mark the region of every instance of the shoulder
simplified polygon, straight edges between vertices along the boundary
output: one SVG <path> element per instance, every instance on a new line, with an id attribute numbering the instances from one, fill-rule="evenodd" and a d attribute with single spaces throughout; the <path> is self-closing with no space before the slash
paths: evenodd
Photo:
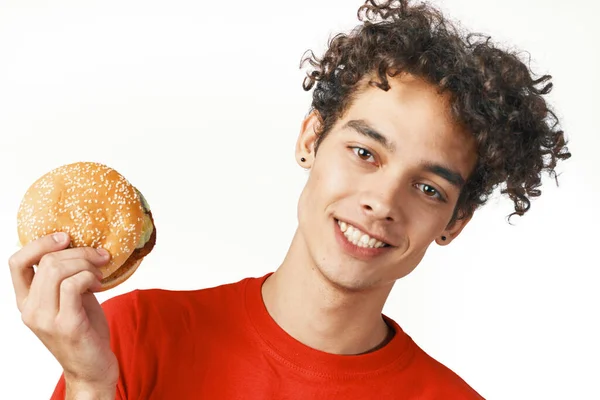
<path id="1" fill-rule="evenodd" d="M 415 344 L 416 351 L 414 360 L 421 372 L 424 392 L 428 394 L 425 398 L 450 398 L 458 400 L 479 400 L 484 398 L 460 376 L 448 367 L 428 354 L 421 348 Z"/>
<path id="2" fill-rule="evenodd" d="M 140 322 L 161 321 L 166 322 L 180 320 L 182 316 L 188 316 L 199 313 L 208 315 L 214 310 L 221 310 L 234 307 L 241 301 L 246 282 L 251 278 L 247 278 L 236 282 L 202 289 L 192 290 L 142 289 L 138 289 L 109 298 L 102 303 L 102 307 L 111 325 L 118 325 L 120 329 L 125 328 L 135 328 Z"/>

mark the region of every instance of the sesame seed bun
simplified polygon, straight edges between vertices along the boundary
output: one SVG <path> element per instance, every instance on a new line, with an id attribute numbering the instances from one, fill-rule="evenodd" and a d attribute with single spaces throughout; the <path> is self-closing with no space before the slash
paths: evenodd
<path id="1" fill-rule="evenodd" d="M 17 216 L 17 227 L 20 243 L 24 245 L 43 236 L 58 232 L 68 233 L 71 239 L 71 247 L 83 247 L 104 248 L 112 255 L 108 264 L 100 269 L 103 275 L 102 290 L 113 288 L 128 279 L 136 270 L 145 256 L 151 252 L 156 240 L 156 233 L 151 213 L 147 204 L 140 192 L 117 171 L 105 165 L 92 162 L 80 162 L 58 167 L 44 175 L 32 184 L 23 197 Z M 140 242 L 148 236 L 148 228 L 153 230 L 144 246 L 139 248 Z"/>

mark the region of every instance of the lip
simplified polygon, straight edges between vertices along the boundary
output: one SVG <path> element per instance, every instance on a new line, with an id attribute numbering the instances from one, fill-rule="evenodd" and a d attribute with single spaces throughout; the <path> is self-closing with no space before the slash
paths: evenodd
<path id="1" fill-rule="evenodd" d="M 332 217 L 333 224 L 336 240 L 344 252 L 357 259 L 365 261 L 370 260 L 377 257 L 382 255 L 394 248 L 392 247 L 384 247 L 376 248 L 364 247 L 360 247 L 348 241 L 344 234 L 341 230 L 339 225 L 336 219 Z M 362 230 L 363 229 L 355 225 L 358 228 Z"/>
<path id="2" fill-rule="evenodd" d="M 396 247 L 386 239 L 370 232 L 365 228 L 359 224 L 354 222 L 342 219 L 334 218 L 335 219 L 337 225 L 337 221 L 345 222 L 347 224 L 357 228 L 364 233 L 365 233 L 371 237 L 386 244 L 391 247 Z"/>

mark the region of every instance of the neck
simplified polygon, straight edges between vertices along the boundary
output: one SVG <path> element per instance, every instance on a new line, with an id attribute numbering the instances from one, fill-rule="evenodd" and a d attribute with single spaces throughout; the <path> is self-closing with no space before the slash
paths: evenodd
<path id="1" fill-rule="evenodd" d="M 391 338 L 390 329 L 382 318 L 382 310 L 392 286 L 381 287 L 360 291 L 350 291 L 336 286 L 323 276 L 309 255 L 300 234 L 297 232 L 282 265 L 264 283 L 262 293 L 266 308 L 271 316 L 279 326 L 298 341 L 314 349 L 334 354 L 362 354 L 378 348 Z"/>

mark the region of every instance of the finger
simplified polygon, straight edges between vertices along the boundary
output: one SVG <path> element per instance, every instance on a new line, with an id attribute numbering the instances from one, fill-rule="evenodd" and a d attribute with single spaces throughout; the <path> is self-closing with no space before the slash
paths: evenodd
<path id="1" fill-rule="evenodd" d="M 33 266 L 38 264 L 45 254 L 61 250 L 67 247 L 70 241 L 69 236 L 63 233 L 57 233 L 55 234 L 42 237 L 26 245 L 10 257 L 9 262 L 10 271 L 17 304 L 20 311 L 22 310 L 22 304 L 24 300 L 28 295 L 30 286 L 35 275 Z"/>
<path id="2" fill-rule="evenodd" d="M 96 249 L 91 247 L 79 247 L 75 248 L 70 248 L 54 253 L 48 255 L 45 257 L 52 256 L 52 262 L 60 262 L 73 259 L 84 259 L 98 267 L 106 265 L 110 258 L 110 254 L 107 250 L 100 248 Z M 43 267 L 44 259 L 40 260 L 40 269 Z"/>
<path id="3" fill-rule="evenodd" d="M 60 288 L 63 281 L 83 271 L 87 271 L 94 275 L 98 281 L 102 279 L 102 273 L 97 267 L 85 259 L 75 259 L 59 260 L 59 253 L 51 253 L 43 258 L 31 285 L 29 295 L 27 302 L 29 307 L 35 307 L 39 312 L 54 316 L 59 310 L 59 304 Z"/>
<path id="4" fill-rule="evenodd" d="M 96 275 L 89 271 L 82 271 L 62 281 L 60 288 L 60 305 L 59 314 L 64 318 L 74 318 L 84 312 L 82 301 L 82 294 L 88 291 L 95 291 L 99 290 L 101 285 Z"/>

